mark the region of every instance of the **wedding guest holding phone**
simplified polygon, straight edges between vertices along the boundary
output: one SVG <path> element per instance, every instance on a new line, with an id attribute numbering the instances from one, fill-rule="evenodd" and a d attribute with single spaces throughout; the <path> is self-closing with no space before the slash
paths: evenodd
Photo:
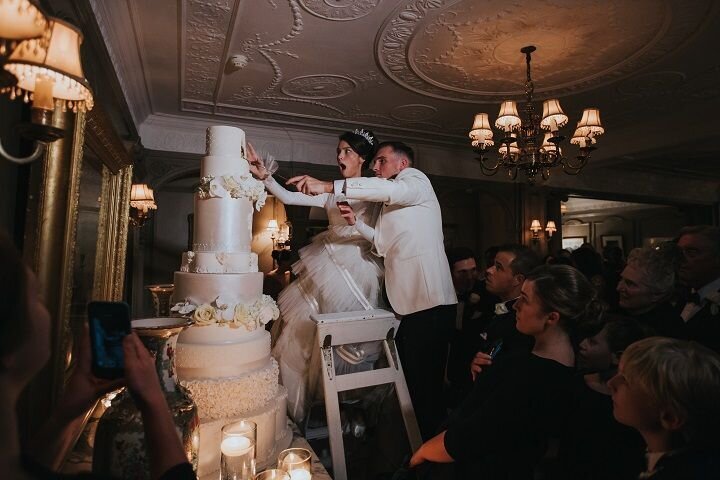
<path id="1" fill-rule="evenodd" d="M 562 264 L 537 267 L 525 277 L 519 298 L 514 305 L 518 332 L 534 337 L 533 351 L 504 356 L 478 374 L 473 392 L 452 415 L 445 430 L 422 445 L 411 458 L 410 467 L 416 467 L 425 462 L 454 463 L 455 478 L 480 478 L 484 480 L 531 478 L 552 441 L 559 438 L 562 432 L 566 413 L 570 407 L 570 393 L 574 377 L 575 349 L 571 340 L 576 333 L 600 322 L 603 309 L 590 282 L 576 269 Z"/>
<path id="2" fill-rule="evenodd" d="M 45 424 L 28 445 L 21 446 L 18 431 L 17 403 L 23 390 L 50 359 L 51 318 L 39 295 L 38 282 L 34 274 L 24 263 L 8 236 L 0 231 L 0 301 L 4 311 L 0 318 L 0 435 L 3 439 L 3 447 L 0 451 L 0 470 L 2 478 L 23 479 L 68 478 L 108 478 L 88 474 L 63 476 L 55 473 L 84 415 L 102 395 L 124 385 L 130 390 L 142 415 L 150 457 L 151 479 L 194 479 L 195 476 L 184 452 L 155 372 L 154 360 L 135 333 L 128 334 L 123 340 L 124 366 L 124 378 L 113 380 L 100 379 L 92 374 L 89 332 L 81 337 L 74 356 L 76 364 L 61 398 Z"/>
<path id="3" fill-rule="evenodd" d="M 263 181 L 268 191 L 284 204 L 325 208 L 329 222 L 328 229 L 314 237 L 309 245 L 299 250 L 300 260 L 293 265 L 293 272 L 297 278 L 278 295 L 278 305 L 281 315 L 272 330 L 274 343 L 272 353 L 279 364 L 282 383 L 288 390 L 288 413 L 297 423 L 302 423 L 312 402 L 321 392 L 320 374 L 321 368 L 315 334 L 315 324 L 309 316 L 314 313 L 329 313 L 368 310 L 383 307 L 382 289 L 383 269 L 382 260 L 371 253 L 371 244 L 353 226 L 349 226 L 341 215 L 338 205 L 351 205 L 367 225 L 374 225 L 381 207 L 375 202 L 350 200 L 332 193 L 315 196 L 289 191 L 276 182 L 252 146 L 248 145 L 250 171 L 258 179 Z M 363 169 L 373 157 L 379 143 L 373 132 L 362 128 L 340 134 L 336 151 L 336 159 L 341 175 L 345 178 L 360 178 Z M 336 348 L 336 369 L 340 374 L 357 370 L 370 369 L 380 350 L 379 344 L 347 345 Z"/>

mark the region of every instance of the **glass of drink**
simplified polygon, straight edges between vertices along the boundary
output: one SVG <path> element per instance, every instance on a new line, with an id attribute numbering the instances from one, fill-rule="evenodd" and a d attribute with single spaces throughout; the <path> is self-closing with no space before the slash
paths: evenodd
<path id="1" fill-rule="evenodd" d="M 257 430 L 257 424 L 251 421 L 244 420 L 225 425 L 222 429 L 222 438 L 220 447 L 221 451 L 221 480 L 253 480 L 255 473 Z"/>
<path id="2" fill-rule="evenodd" d="M 278 457 L 278 468 L 288 472 L 291 480 L 311 480 L 311 464 L 312 460 L 311 453 L 309 450 L 301 448 L 291 448 L 282 451 Z"/>
<path id="3" fill-rule="evenodd" d="M 283 470 L 275 469 L 269 469 L 260 473 L 255 476 L 254 480 L 290 480 L 289 474 Z"/>

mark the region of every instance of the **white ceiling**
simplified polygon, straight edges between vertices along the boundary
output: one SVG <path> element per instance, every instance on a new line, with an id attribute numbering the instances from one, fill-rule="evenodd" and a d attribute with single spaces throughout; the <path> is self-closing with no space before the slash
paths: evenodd
<path id="1" fill-rule="evenodd" d="M 599 139 L 599 149 L 593 156 L 593 168 L 608 166 L 673 173 L 720 180 L 717 147 L 720 136 L 720 57 L 714 49 L 720 44 L 720 2 L 707 0 L 305 0 L 89 0 L 138 129 L 159 119 L 240 123 L 337 132 L 350 126 L 367 126 L 384 138 L 399 137 L 439 144 L 467 145 L 467 132 L 476 111 L 487 111 L 494 121 L 501 99 L 522 99 L 526 65 L 520 47 L 530 44 L 537 46 L 532 65 L 537 100 L 559 95 L 572 126 L 585 106 L 599 106 L 607 133 Z M 240 55 L 240 68 L 231 68 L 229 58 Z"/>

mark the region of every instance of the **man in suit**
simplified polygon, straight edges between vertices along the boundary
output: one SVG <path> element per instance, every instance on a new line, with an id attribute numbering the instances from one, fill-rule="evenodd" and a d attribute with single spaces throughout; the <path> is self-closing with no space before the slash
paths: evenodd
<path id="1" fill-rule="evenodd" d="M 413 404 L 423 438 L 427 439 L 433 436 L 445 416 L 442 391 L 448 346 L 456 313 L 457 300 L 444 250 L 440 205 L 429 180 L 425 174 L 413 167 L 414 151 L 402 142 L 383 142 L 379 146 L 372 166 L 377 178 L 360 177 L 332 182 L 323 182 L 308 176 L 297 176 L 287 182 L 307 194 L 333 193 L 341 199 L 341 194 L 349 199 L 382 202 L 383 206 L 374 228 L 356 219 L 349 204 L 340 202 L 338 206 L 349 224 L 355 225 L 358 231 L 373 244 L 373 251 L 385 260 L 385 282 L 388 299 L 395 312 L 403 316 L 397 336 L 399 352 Z"/>
<path id="2" fill-rule="evenodd" d="M 684 227 L 679 233 L 677 245 L 681 255 L 678 272 L 681 282 L 692 290 L 690 296 L 681 312 L 681 316 L 685 323 L 685 337 L 690 340 L 694 340 L 720 353 L 720 228 L 706 225 L 698 226 Z"/>
<path id="3" fill-rule="evenodd" d="M 522 286 L 528 273 L 541 264 L 539 257 L 530 248 L 516 244 L 507 244 L 499 247 L 493 263 L 486 271 L 486 285 L 488 292 L 498 296 L 501 300 L 495 306 L 494 315 L 481 334 L 481 350 L 476 355 L 471 364 L 471 371 L 474 378 L 489 361 L 489 351 L 498 344 L 502 343 L 500 354 L 505 355 L 514 352 L 529 352 L 534 347 L 534 339 L 530 336 L 520 333 L 516 327 L 516 318 L 513 306 L 520 295 Z"/>
<path id="4" fill-rule="evenodd" d="M 454 409 L 471 390 L 473 383 L 468 367 L 475 354 L 481 347 L 481 339 L 480 334 L 483 330 L 483 326 L 492 316 L 492 308 L 499 299 L 485 290 L 485 280 L 478 281 L 478 272 L 477 263 L 473 251 L 464 247 L 454 247 L 446 250 L 454 287 L 458 298 L 457 313 L 448 358 L 446 373 L 447 381 L 446 398 L 447 406 Z"/>

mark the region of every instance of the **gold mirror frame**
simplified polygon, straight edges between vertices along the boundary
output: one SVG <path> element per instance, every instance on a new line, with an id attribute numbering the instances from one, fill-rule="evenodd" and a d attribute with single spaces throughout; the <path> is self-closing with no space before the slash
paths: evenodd
<path id="1" fill-rule="evenodd" d="M 31 435 L 47 417 L 63 391 L 75 337 L 82 328 L 73 328 L 71 320 L 71 305 L 73 297 L 78 225 L 78 214 L 83 167 L 94 167 L 101 173 L 100 202 L 92 277 L 92 300 L 119 301 L 123 298 L 129 214 L 129 201 L 132 179 L 132 160 L 103 109 L 98 104 L 91 112 L 74 114 L 56 109 L 54 125 L 66 130 L 66 137 L 50 145 L 43 159 L 33 165 L 30 182 L 24 253 L 26 259 L 38 276 L 42 294 L 53 319 L 52 331 L 51 358 L 48 367 L 31 383 L 22 406 L 22 413 L 25 435 Z M 90 166 L 90 152 L 95 160 Z"/>

